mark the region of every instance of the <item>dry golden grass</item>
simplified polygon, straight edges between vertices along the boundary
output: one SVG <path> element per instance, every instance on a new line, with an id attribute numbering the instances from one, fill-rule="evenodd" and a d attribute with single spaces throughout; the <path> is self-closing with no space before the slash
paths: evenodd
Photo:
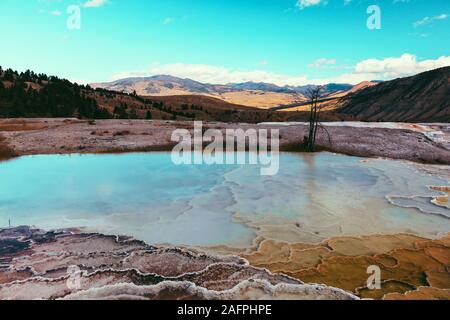
<path id="1" fill-rule="evenodd" d="M 258 91 L 242 91 L 230 92 L 221 94 L 220 99 L 228 102 L 234 104 L 243 105 L 252 107 L 265 109 L 275 107 L 282 105 L 287 105 L 300 102 L 306 100 L 303 96 L 299 94 L 284 93 L 268 92 Z"/>
<path id="2" fill-rule="evenodd" d="M 324 102 L 318 104 L 321 110 L 324 111 L 333 111 L 337 109 L 340 105 L 338 98 L 337 100 L 333 100 Z M 309 105 L 298 106 L 300 107 L 294 107 L 286 109 L 282 109 L 281 112 L 309 112 L 311 108 L 311 104 L 307 104 Z"/>

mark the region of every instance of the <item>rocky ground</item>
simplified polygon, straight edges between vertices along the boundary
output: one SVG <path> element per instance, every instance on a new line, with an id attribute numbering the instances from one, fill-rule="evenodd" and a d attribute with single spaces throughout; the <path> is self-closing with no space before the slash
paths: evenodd
<path id="1" fill-rule="evenodd" d="M 148 121 L 142 120 L 108 120 L 84 121 L 73 119 L 1 119 L 0 124 L 0 134 L 3 138 L 2 144 L 10 148 L 15 155 L 86 153 L 170 150 L 175 143 L 171 139 L 172 132 L 176 129 L 182 128 L 192 130 L 193 122 Z M 318 139 L 318 144 L 321 149 L 350 155 L 368 157 L 380 157 L 409 160 L 417 162 L 450 165 L 450 127 L 446 124 L 435 126 L 424 126 L 404 124 L 396 124 L 330 123 L 319 130 Z M 245 124 L 204 123 L 204 129 L 215 128 L 225 132 L 225 129 L 279 129 L 281 150 L 299 150 L 300 143 L 307 134 L 308 127 L 304 124 L 261 124 L 257 125 Z M 436 131 L 442 133 L 434 139 Z"/>
<path id="2" fill-rule="evenodd" d="M 242 255 L 254 266 L 263 267 L 273 272 L 282 273 L 309 283 L 320 283 L 344 289 L 362 298 L 379 299 L 411 299 L 415 298 L 430 299 L 450 299 L 450 235 L 438 240 L 431 240 L 407 234 L 377 235 L 358 237 L 341 237 L 329 239 L 318 245 L 308 245 L 300 243 L 286 243 L 269 240 L 262 241 L 257 249 L 250 253 Z M 381 290 L 371 290 L 367 288 L 367 271 L 369 266 L 378 266 L 381 271 Z"/>
<path id="3" fill-rule="evenodd" d="M 0 299 L 150 299 L 211 300 L 305 299 L 347 300 L 360 298 L 381 299 L 450 299 L 450 240 L 449 235 L 439 240 L 430 240 L 407 234 L 359 237 L 342 237 L 330 239 L 321 244 L 312 245 L 264 240 L 255 248 L 246 252 L 225 255 L 216 249 L 200 251 L 192 248 L 156 247 L 127 237 L 107 236 L 99 234 L 87 234 L 77 230 L 64 230 L 48 232 L 24 226 L 0 230 Z M 380 266 L 382 286 L 379 290 L 367 289 L 367 268 L 372 265 Z"/>
<path id="4" fill-rule="evenodd" d="M 0 300 L 5 299 L 27 300 L 32 299 L 165 299 L 193 300 L 206 299 L 218 300 L 277 299 L 311 299 L 348 300 L 358 298 L 342 290 L 321 285 L 308 285 L 299 280 L 248 265 L 244 259 L 234 256 L 216 256 L 189 249 L 150 246 L 143 242 L 124 237 L 106 236 L 98 234 L 85 234 L 75 230 L 48 232 L 27 227 L 0 229 Z"/>

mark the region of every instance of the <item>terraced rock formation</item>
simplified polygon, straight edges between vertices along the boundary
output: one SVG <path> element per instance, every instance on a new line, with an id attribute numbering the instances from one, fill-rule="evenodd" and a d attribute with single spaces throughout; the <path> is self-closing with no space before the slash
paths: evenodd
<path id="1" fill-rule="evenodd" d="M 403 299 L 407 298 L 444 299 L 450 299 L 450 234 L 439 240 L 430 240 L 407 234 L 397 235 L 379 235 L 360 237 L 341 237 L 328 240 L 318 245 L 307 245 L 299 243 L 285 243 L 268 240 L 262 241 L 257 249 L 251 253 L 242 255 L 253 265 L 266 268 L 272 272 L 282 273 L 309 283 L 320 283 L 344 289 L 362 298 L 383 299 Z M 368 290 L 367 285 L 367 268 L 372 265 L 379 266 L 381 270 L 382 286 L 381 290 Z"/>
<path id="2" fill-rule="evenodd" d="M 284 275 L 271 273 L 266 270 L 250 266 L 241 258 L 233 256 L 221 257 L 184 249 L 156 247 L 125 237 L 106 236 L 98 234 L 83 234 L 76 230 L 68 230 L 57 232 L 46 232 L 26 227 L 0 230 L 0 299 L 188 299 L 355 299 L 356 297 L 339 289 L 323 286 L 309 285 Z"/>

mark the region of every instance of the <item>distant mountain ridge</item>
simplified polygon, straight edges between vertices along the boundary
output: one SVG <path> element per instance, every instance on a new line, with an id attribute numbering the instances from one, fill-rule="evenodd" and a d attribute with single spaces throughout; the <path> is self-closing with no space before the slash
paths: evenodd
<path id="1" fill-rule="evenodd" d="M 273 83 L 257 82 L 252 81 L 239 83 L 230 83 L 222 85 L 218 84 L 212 84 L 204 83 L 187 78 L 183 78 L 167 75 L 157 75 L 148 77 L 133 77 L 121 79 L 115 81 L 102 83 L 93 83 L 90 87 L 108 89 L 118 91 L 123 91 L 129 93 L 133 92 L 135 87 L 139 84 L 144 84 L 148 85 L 143 90 L 140 86 L 141 91 L 136 93 L 142 95 L 161 93 L 154 90 L 159 85 L 166 88 L 172 89 L 177 87 L 191 93 L 224 93 L 239 90 L 252 90 L 270 92 L 306 94 L 307 90 L 317 85 L 291 86 L 279 86 Z M 350 84 L 331 83 L 324 86 L 325 92 L 331 94 L 340 91 L 345 91 L 350 89 L 354 86 Z"/>
<path id="2" fill-rule="evenodd" d="M 183 95 L 205 95 L 221 99 L 227 102 L 263 108 L 302 102 L 306 101 L 305 94 L 315 85 L 297 86 L 280 86 L 271 83 L 257 82 L 230 83 L 224 85 L 203 83 L 187 78 L 181 78 L 168 75 L 157 75 L 149 77 L 140 77 L 127 78 L 105 83 L 94 83 L 90 85 L 94 88 L 99 88 L 128 93 L 136 92 L 137 95 L 144 96 L 160 96 Z M 325 93 L 329 95 L 337 92 L 346 91 L 354 87 L 349 84 L 340 84 L 332 83 L 324 86 Z"/>

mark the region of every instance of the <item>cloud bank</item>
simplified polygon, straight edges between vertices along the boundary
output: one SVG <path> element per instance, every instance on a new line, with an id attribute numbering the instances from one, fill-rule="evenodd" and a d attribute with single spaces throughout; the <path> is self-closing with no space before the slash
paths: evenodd
<path id="1" fill-rule="evenodd" d="M 205 83 L 218 84 L 236 83 L 252 81 L 272 83 L 281 86 L 288 85 L 297 86 L 311 84 L 342 83 L 356 84 L 363 81 L 369 80 L 391 80 L 397 78 L 409 76 L 441 67 L 450 66 L 450 56 L 443 56 L 436 59 L 422 60 L 418 60 L 416 56 L 411 54 L 406 53 L 398 57 L 394 57 L 382 59 L 369 59 L 361 61 L 351 68 L 351 71 L 334 77 L 322 78 L 310 78 L 305 75 L 288 75 L 259 70 L 246 71 L 222 67 L 203 64 L 189 64 L 181 63 L 158 65 L 151 66 L 147 71 L 137 72 L 125 72 L 116 74 L 109 80 L 116 80 L 131 77 L 139 77 L 162 74 L 191 79 Z"/>

